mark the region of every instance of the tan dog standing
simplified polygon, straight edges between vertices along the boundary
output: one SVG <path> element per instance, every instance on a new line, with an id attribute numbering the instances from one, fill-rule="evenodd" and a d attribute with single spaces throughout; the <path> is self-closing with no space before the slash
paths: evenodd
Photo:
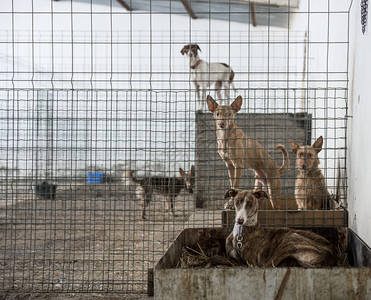
<path id="1" fill-rule="evenodd" d="M 280 199 L 281 191 L 281 182 L 280 177 L 285 171 L 289 164 L 287 149 L 282 145 L 277 145 L 276 149 L 280 149 L 283 154 L 283 164 L 279 169 L 276 164 L 260 143 L 245 135 L 243 131 L 235 124 L 235 115 L 241 109 L 242 103 L 242 97 L 238 96 L 230 106 L 222 105 L 218 105 L 212 97 L 208 95 L 207 100 L 208 108 L 213 114 L 216 121 L 216 130 L 218 149 L 218 153 L 225 163 L 228 169 L 230 184 L 230 188 L 238 188 L 239 186 L 243 171 L 245 168 L 253 169 L 255 173 L 255 188 L 261 188 L 265 187 L 269 190 L 270 202 L 274 209 L 274 199 Z M 233 200 L 228 205 L 233 207 Z"/>
<path id="2" fill-rule="evenodd" d="M 299 209 L 325 209 L 329 207 L 328 203 L 331 197 L 327 190 L 324 177 L 321 171 L 318 167 L 320 163 L 318 156 L 318 153 L 322 150 L 323 138 L 321 135 L 312 146 L 302 146 L 290 140 L 290 144 L 293 151 L 296 155 L 296 168 L 301 172 L 296 176 L 295 187 L 295 199 Z"/>

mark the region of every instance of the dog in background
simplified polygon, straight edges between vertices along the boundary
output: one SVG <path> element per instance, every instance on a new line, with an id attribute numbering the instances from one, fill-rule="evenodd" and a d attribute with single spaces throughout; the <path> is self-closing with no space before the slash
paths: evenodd
<path id="1" fill-rule="evenodd" d="M 215 83 L 215 89 L 221 105 L 223 100 L 221 93 L 221 88 L 223 87 L 225 92 L 225 96 L 228 101 L 229 97 L 229 89 L 231 85 L 234 90 L 236 90 L 233 83 L 234 73 L 230 66 L 224 63 L 209 63 L 204 60 L 201 60 L 198 55 L 198 51 L 201 51 L 200 47 L 196 44 L 188 44 L 183 47 L 181 51 L 182 56 L 185 54 L 189 57 L 192 81 L 195 87 L 197 95 L 199 105 L 198 106 L 198 111 L 202 111 L 204 106 L 204 102 L 206 97 L 206 89 Z M 202 92 L 202 95 L 200 95 L 200 88 Z"/>
<path id="2" fill-rule="evenodd" d="M 134 178 L 134 171 L 130 170 L 126 171 L 126 180 L 130 183 L 136 185 L 136 196 L 138 200 L 141 200 L 142 210 L 142 219 L 146 219 L 146 209 L 150 202 L 153 197 L 153 193 L 155 192 L 165 197 L 167 201 L 167 211 L 170 210 L 173 216 L 176 216 L 174 208 L 174 201 L 175 199 L 183 188 L 190 193 L 192 193 L 195 185 L 195 169 L 192 165 L 191 170 L 188 174 L 181 168 L 179 168 L 179 172 L 182 177 L 163 177 L 157 176 L 145 177 L 140 179 Z"/>
<path id="3" fill-rule="evenodd" d="M 296 168 L 301 172 L 297 175 L 295 183 L 295 199 L 299 209 L 325 209 L 329 208 L 329 203 L 331 197 L 327 189 L 324 177 L 321 171 L 318 167 L 320 163 L 318 156 L 318 153 L 322 150 L 323 138 L 321 135 L 314 143 L 312 146 L 307 146 L 300 145 L 291 140 L 289 141 L 292 149 L 296 156 Z"/>
<path id="4" fill-rule="evenodd" d="M 233 197 L 235 206 L 236 216 L 234 228 L 232 232 L 226 239 L 226 249 L 227 255 L 235 259 L 240 260 L 253 267 L 279 267 L 290 266 L 315 267 L 334 266 L 336 262 L 334 249 L 330 242 L 321 236 L 310 231 L 299 230 L 284 228 L 261 227 L 257 224 L 258 214 L 258 201 L 269 196 L 263 191 L 259 190 L 251 191 L 247 190 L 229 189 L 225 195 L 225 198 Z"/>
<path id="5" fill-rule="evenodd" d="M 280 176 L 284 174 L 289 164 L 288 153 L 285 147 L 280 144 L 276 146 L 276 149 L 281 149 L 283 156 L 283 163 L 279 169 L 276 164 L 260 143 L 245 135 L 243 131 L 235 124 L 235 116 L 242 106 L 242 97 L 238 96 L 230 106 L 226 106 L 218 105 L 212 97 L 208 95 L 207 99 L 208 109 L 212 112 L 216 122 L 216 130 L 218 149 L 218 153 L 227 166 L 231 188 L 238 188 L 242 177 L 243 169 L 250 168 L 255 172 L 255 188 L 267 188 L 269 193 L 271 206 L 274 208 L 274 201 L 277 199 L 281 200 L 280 196 L 282 187 L 281 183 Z M 226 203 L 225 207 L 233 208 L 233 197 L 231 201 Z"/>

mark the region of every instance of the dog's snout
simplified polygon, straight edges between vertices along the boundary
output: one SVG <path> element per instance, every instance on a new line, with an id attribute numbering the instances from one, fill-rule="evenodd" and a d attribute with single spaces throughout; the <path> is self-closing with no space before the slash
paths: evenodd
<path id="1" fill-rule="evenodd" d="M 218 123 L 219 127 L 220 128 L 224 128 L 225 127 L 225 123 L 224 122 L 220 122 Z"/>

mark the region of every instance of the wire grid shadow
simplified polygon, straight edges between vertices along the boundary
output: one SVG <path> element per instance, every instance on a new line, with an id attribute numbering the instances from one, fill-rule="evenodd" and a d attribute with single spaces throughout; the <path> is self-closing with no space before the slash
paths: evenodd
<path id="1" fill-rule="evenodd" d="M 282 155 L 274 149 L 276 144 L 283 144 L 289 152 L 290 166 L 282 179 L 283 196 L 293 195 L 296 175 L 295 160 L 290 148 L 289 139 L 308 145 L 322 135 L 325 142 L 320 155 L 320 166 L 330 193 L 336 194 L 341 183 L 340 203 L 346 207 L 346 145 L 348 98 L 348 32 L 338 35 L 334 30 L 340 24 L 348 26 L 349 9 L 331 1 L 331 6 L 305 3 L 291 12 L 258 10 L 258 24 L 215 21 L 211 14 L 197 24 L 175 11 L 158 11 L 154 8 L 149 12 L 125 11 L 117 4 L 54 1 L 47 5 L 35 0 L 22 6 L 14 1 L 0 4 L 6 24 L 1 31 L 0 58 L 0 289 L 4 291 L 81 292 L 146 293 L 148 272 L 163 255 L 180 232 L 188 227 L 220 227 L 222 223 L 223 196 L 229 185 L 227 169 L 217 152 L 215 121 L 206 106 L 202 112 L 197 112 L 197 93 L 191 76 L 189 60 L 179 52 L 185 44 L 197 43 L 201 49 L 200 58 L 208 62 L 222 62 L 230 65 L 235 74 L 234 83 L 238 91 L 230 90 L 230 99 L 224 99 L 228 105 L 240 94 L 243 99 L 242 109 L 237 115 L 236 123 L 252 138 L 262 144 L 278 165 L 282 163 Z M 193 192 L 188 191 L 178 168 L 190 173 L 193 165 L 195 169 Z M 254 188 L 253 172 L 244 169 L 241 188 Z M 160 178 L 160 191 L 152 193 L 155 178 Z M 149 201 L 143 220 L 143 191 L 147 188 L 144 198 Z M 174 215 L 168 197 L 175 192 Z M 215 86 L 209 86 L 206 92 L 216 98 Z M 325 210 L 323 225 L 332 223 Z M 270 16 L 275 18 L 274 24 L 269 24 Z M 250 18 L 251 11 L 241 11 Z M 218 20 L 223 15 L 215 12 Z"/>

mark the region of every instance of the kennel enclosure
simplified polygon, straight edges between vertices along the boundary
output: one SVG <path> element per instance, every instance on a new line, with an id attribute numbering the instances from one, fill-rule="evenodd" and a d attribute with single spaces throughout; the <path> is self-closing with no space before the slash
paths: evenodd
<path id="1" fill-rule="evenodd" d="M 201 49 L 200 58 L 208 62 L 223 62 L 234 68 L 236 91 L 231 91 L 230 103 L 240 94 L 243 98 L 243 106 L 237 117 L 237 124 L 253 138 L 260 142 L 279 165 L 283 156 L 273 149 L 280 142 L 290 151 L 289 138 L 311 145 L 320 134 L 325 138 L 324 148 L 320 154 L 321 166 L 329 191 L 334 195 L 338 192 L 341 206 L 347 209 L 347 158 L 349 23 L 350 4 L 333 1 L 136 1 L 65 0 L 45 2 L 40 0 L 1 2 L 0 78 L 0 290 L 5 291 L 32 292 L 75 292 L 146 293 L 148 271 L 161 259 L 180 232 L 186 228 L 222 226 L 223 194 L 229 188 L 227 169 L 217 153 L 216 137 L 211 113 L 206 109 L 196 114 L 197 102 L 195 87 L 191 80 L 189 61 L 179 53 L 184 45 L 197 42 Z M 192 165 L 196 166 L 195 193 L 189 194 L 183 190 L 176 200 L 176 218 L 166 213 L 163 195 L 156 195 L 147 209 L 148 220 L 141 220 L 141 204 L 136 194 L 136 187 L 128 183 L 125 171 L 134 170 L 138 178 L 154 176 L 179 177 L 178 169 L 190 170 Z M 294 157 L 290 152 L 290 168 L 282 179 L 284 195 L 293 194 L 296 173 Z M 35 186 L 43 182 L 56 186 L 55 200 L 35 195 Z M 253 172 L 244 170 L 242 187 L 249 188 L 253 185 Z M 323 225 L 332 226 L 335 222 L 330 212 L 321 211 Z M 89 182 L 88 174 L 102 174 L 101 183 Z M 289 226 L 285 211 L 279 211 L 283 225 Z M 207 92 L 215 98 L 215 91 L 212 85 Z M 346 225 L 347 219 L 344 213 L 339 221 Z"/>

